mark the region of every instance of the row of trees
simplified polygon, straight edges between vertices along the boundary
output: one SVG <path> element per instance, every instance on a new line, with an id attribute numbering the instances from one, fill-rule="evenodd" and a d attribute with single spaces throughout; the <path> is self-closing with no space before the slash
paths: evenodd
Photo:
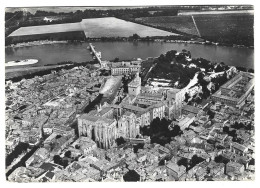
<path id="1" fill-rule="evenodd" d="M 87 9 L 83 11 L 82 10 L 78 10 L 74 12 L 73 11 L 69 12 L 58 12 L 38 10 L 33 14 L 29 12 L 27 12 L 27 16 L 31 17 L 35 17 L 56 16 L 73 16 L 75 15 L 80 16 L 84 18 L 92 18 L 105 16 L 112 17 L 110 16 L 122 17 L 124 16 L 128 18 L 147 17 L 168 16 L 175 16 L 177 15 L 179 11 L 186 10 L 193 10 L 193 11 L 205 9 L 205 6 L 202 7 L 198 6 L 171 6 L 167 7 L 149 6 L 151 7 L 133 8 L 129 8 L 123 7 L 115 9 Z M 18 13 L 21 13 L 16 17 L 21 19 L 23 11 L 17 11 L 15 12 L 6 12 L 5 19 L 5 21 L 7 21 L 11 18 Z M 245 8 L 248 9 L 252 9 L 252 7 L 250 8 Z"/>
<path id="2" fill-rule="evenodd" d="M 114 17 L 130 19 L 132 18 L 145 17 L 167 16 L 176 16 L 179 8 L 175 7 L 164 8 L 156 7 L 148 7 L 146 8 L 135 8 L 109 9 L 105 10 L 97 9 L 87 9 L 83 11 L 82 10 L 78 10 L 74 12 L 58 12 L 46 11 L 38 10 L 33 14 L 29 12 L 28 11 L 26 16 L 32 19 L 33 18 L 52 16 L 59 16 L 68 17 L 72 20 L 91 18 L 108 17 Z M 6 15 L 5 20 L 7 21 L 16 15 L 17 20 L 18 19 L 23 17 L 23 11 L 18 11 L 14 12 L 6 12 Z"/>

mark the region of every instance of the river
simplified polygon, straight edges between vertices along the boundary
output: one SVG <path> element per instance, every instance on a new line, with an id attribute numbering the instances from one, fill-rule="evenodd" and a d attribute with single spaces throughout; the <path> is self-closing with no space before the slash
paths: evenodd
<path id="1" fill-rule="evenodd" d="M 176 43 L 152 42 L 91 42 L 96 46 L 96 50 L 102 52 L 102 60 L 112 60 L 117 57 L 122 60 L 136 58 L 138 57 L 144 59 L 148 57 L 154 57 L 171 50 L 181 51 L 183 48 L 191 52 L 192 58 L 197 58 L 201 57 L 209 60 L 213 62 L 223 62 L 228 65 L 241 66 L 248 68 L 254 68 L 254 49 L 242 48 L 237 48 L 221 46 L 207 45 L 198 44 Z M 36 65 L 40 66 L 48 64 L 55 64 L 64 61 L 71 61 L 80 62 L 92 60 L 92 57 L 87 49 L 88 43 L 67 43 L 63 44 L 56 44 L 46 45 L 15 48 L 5 48 L 5 62 L 24 59 L 37 59 L 40 61 Z M 17 68 L 17 66 L 5 68 L 7 69 Z"/>

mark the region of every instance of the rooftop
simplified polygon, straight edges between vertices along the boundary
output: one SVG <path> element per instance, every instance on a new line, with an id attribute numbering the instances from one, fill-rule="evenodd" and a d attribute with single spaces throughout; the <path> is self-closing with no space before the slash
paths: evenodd
<path id="1" fill-rule="evenodd" d="M 233 147 L 239 150 L 244 152 L 244 151 L 248 148 L 243 145 L 239 144 L 235 142 L 233 142 L 232 145 Z"/>
<path id="2" fill-rule="evenodd" d="M 105 115 L 106 113 L 114 109 L 110 107 L 106 107 L 102 109 L 98 114 L 101 116 Z"/>
<path id="3" fill-rule="evenodd" d="M 243 164 L 242 164 L 235 162 L 231 161 L 227 163 L 227 166 L 230 166 L 234 168 L 239 168 L 243 167 Z"/>
<path id="4" fill-rule="evenodd" d="M 181 166 L 176 165 L 178 164 L 173 163 L 169 163 L 165 166 L 169 169 L 170 169 L 178 174 L 178 176 L 179 176 L 186 172 L 186 168 L 185 167 L 181 165 Z"/>
<path id="5" fill-rule="evenodd" d="M 113 123 L 114 121 L 114 120 L 103 117 L 90 115 L 88 114 L 84 114 L 80 116 L 79 119 L 82 119 L 93 122 L 104 122 L 109 124 L 109 125 Z"/>
<path id="6" fill-rule="evenodd" d="M 121 105 L 122 107 L 123 108 L 131 110 L 138 112 L 145 112 L 145 108 L 144 110 L 143 108 L 132 105 L 127 104 L 123 104 Z"/>
<path id="7" fill-rule="evenodd" d="M 197 113 L 201 110 L 199 108 L 189 105 L 184 105 L 182 109 L 183 110 L 196 114 L 199 114 Z"/>

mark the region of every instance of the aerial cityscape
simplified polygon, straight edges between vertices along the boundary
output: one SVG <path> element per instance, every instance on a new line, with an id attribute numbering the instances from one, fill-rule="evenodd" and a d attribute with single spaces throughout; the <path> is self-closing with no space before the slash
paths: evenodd
<path id="1" fill-rule="evenodd" d="M 250 5 L 171 5 L 165 6 L 101 7 L 13 7 L 5 8 L 5 173 L 7 181 L 24 183 L 31 182 L 113 182 L 180 181 L 248 181 L 255 180 L 255 129 L 254 120 L 255 116 L 254 39 L 254 7 Z"/>

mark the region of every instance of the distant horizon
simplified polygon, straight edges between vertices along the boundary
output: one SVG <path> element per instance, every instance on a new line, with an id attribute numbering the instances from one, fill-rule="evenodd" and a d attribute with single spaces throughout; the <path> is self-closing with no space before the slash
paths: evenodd
<path id="1" fill-rule="evenodd" d="M 5 10 L 7 12 L 11 12 L 20 11 L 23 9 L 29 9 L 26 11 L 28 11 L 34 14 L 37 10 L 47 11 L 58 12 L 66 12 L 66 13 L 70 12 L 74 12 L 78 10 L 85 11 L 83 10 L 91 9 L 103 10 L 107 10 L 126 9 L 144 8 L 153 7 L 169 7 L 173 5 L 165 6 L 154 6 L 150 5 L 148 6 L 88 6 L 55 6 L 37 7 L 6 7 Z"/>
<path id="2" fill-rule="evenodd" d="M 26 9 L 26 11 L 31 12 L 29 13 L 35 14 L 37 10 L 45 11 L 50 12 L 55 12 L 57 13 L 62 12 L 67 13 L 72 12 L 76 12 L 77 10 L 81 10 L 81 11 L 94 9 L 99 10 L 108 10 L 127 9 L 134 9 L 143 8 L 156 7 L 160 8 L 165 7 L 187 7 L 192 6 L 196 7 L 211 6 L 213 7 L 218 6 L 218 7 L 225 6 L 252 6 L 253 9 L 253 6 L 251 5 L 142 5 L 138 6 L 54 6 L 34 7 L 7 7 L 5 8 L 5 12 L 10 12 L 21 11 L 25 11 L 22 9 Z"/>

